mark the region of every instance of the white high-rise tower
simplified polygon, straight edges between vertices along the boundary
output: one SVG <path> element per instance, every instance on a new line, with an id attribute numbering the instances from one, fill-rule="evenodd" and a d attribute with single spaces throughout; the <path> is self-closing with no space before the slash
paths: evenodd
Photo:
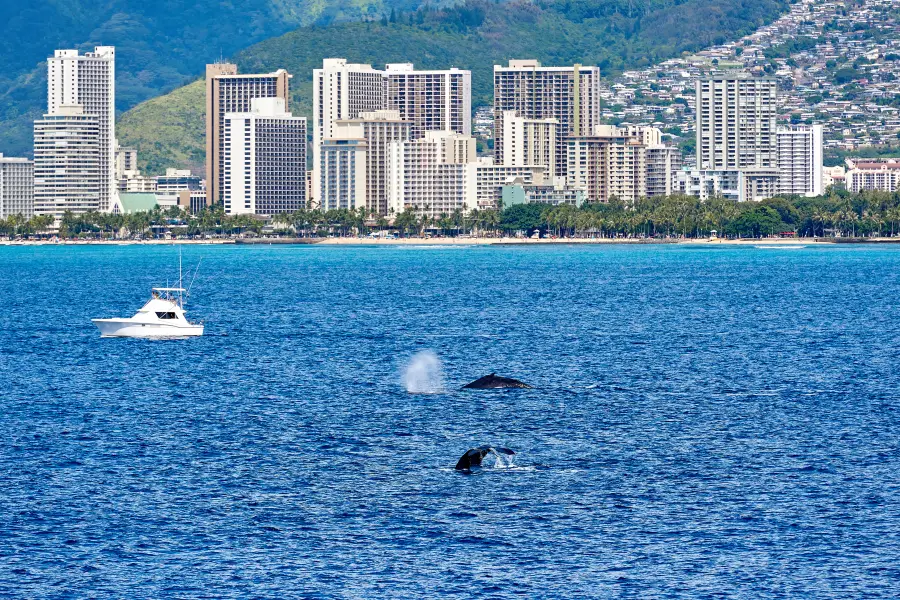
<path id="1" fill-rule="evenodd" d="M 313 151 L 315 168 L 319 170 L 321 163 L 320 149 L 324 141 L 334 137 L 334 122 L 340 120 L 356 119 L 362 112 L 372 112 L 383 108 L 385 99 L 384 73 L 367 64 L 349 64 L 342 58 L 323 59 L 323 68 L 313 70 Z M 314 182 L 314 196 L 317 202 L 321 200 L 320 177 L 315 177 Z"/>
<path id="2" fill-rule="evenodd" d="M 80 56 L 77 50 L 56 50 L 53 57 L 48 58 L 48 116 L 61 115 L 61 107 L 69 115 L 73 106 L 81 106 L 85 117 L 96 116 L 99 129 L 99 151 L 98 160 L 100 181 L 99 198 L 99 210 L 108 211 L 112 209 L 116 193 L 115 160 L 115 49 L 110 46 L 97 46 L 94 51 Z"/>

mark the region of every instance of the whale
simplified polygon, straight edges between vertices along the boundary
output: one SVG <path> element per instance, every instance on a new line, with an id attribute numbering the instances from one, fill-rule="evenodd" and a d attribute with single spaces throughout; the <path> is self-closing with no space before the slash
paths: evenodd
<path id="1" fill-rule="evenodd" d="M 487 454 L 492 453 L 499 456 L 499 454 L 514 455 L 515 452 L 507 448 L 495 448 L 488 446 L 483 446 L 473 449 L 469 449 L 458 461 L 455 468 L 457 470 L 469 470 L 482 464 L 483 459 Z"/>
<path id="2" fill-rule="evenodd" d="M 515 379 L 498 376 L 494 373 L 492 373 L 463 386 L 462 389 L 495 389 L 518 388 L 532 389 L 532 386 L 521 381 Z"/>

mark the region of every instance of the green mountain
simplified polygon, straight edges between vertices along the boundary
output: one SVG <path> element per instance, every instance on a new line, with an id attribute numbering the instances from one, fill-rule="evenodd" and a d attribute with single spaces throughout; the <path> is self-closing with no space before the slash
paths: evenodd
<path id="1" fill-rule="evenodd" d="M 537 58 L 547 65 L 580 63 L 599 66 L 605 75 L 612 75 L 625 69 L 647 67 L 686 51 L 694 51 L 744 35 L 777 17 L 789 8 L 790 0 L 549 0 L 497 3 L 486 0 L 468 0 L 465 4 L 447 8 L 423 8 L 415 12 L 393 14 L 391 19 L 304 27 L 245 49 L 232 57 L 242 72 L 268 72 L 283 67 L 292 73 L 292 112 L 311 117 L 312 70 L 321 65 L 322 57 L 341 57 L 378 66 L 390 62 L 413 62 L 418 68 L 447 68 L 454 66 L 473 70 L 473 107 L 492 103 L 492 67 L 513 58 Z M 201 167 L 204 155 L 203 123 L 204 83 L 197 81 L 167 95 L 147 101 L 123 115 L 117 128 L 121 142 L 138 148 L 142 169 L 155 174 L 168 166 Z"/>
<path id="2" fill-rule="evenodd" d="M 0 39 L 0 151 L 12 155 L 30 154 L 32 139 L 32 120 L 46 110 L 46 59 L 57 48 L 91 49 L 97 45 L 117 46 L 117 110 L 124 111 L 147 99 L 172 90 L 194 79 L 206 63 L 231 54 L 254 43 L 279 35 L 303 25 L 379 17 L 394 8 L 410 10 L 417 6 L 419 0 L 232 0 L 223 3 L 218 0 L 103 0 L 32 0 L 25 2 L 0 2 L 0 21 L 3 25 Z"/>

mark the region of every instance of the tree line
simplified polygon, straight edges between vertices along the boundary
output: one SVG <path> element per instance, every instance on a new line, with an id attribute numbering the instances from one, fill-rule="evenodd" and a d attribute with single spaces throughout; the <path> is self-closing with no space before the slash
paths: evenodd
<path id="1" fill-rule="evenodd" d="M 718 196 L 704 200 L 684 195 L 643 198 L 632 204 L 613 197 L 606 203 L 552 206 L 543 204 L 526 204 L 500 208 L 461 210 L 430 217 L 429 207 L 411 207 L 398 214 L 385 216 L 362 209 L 302 209 L 295 212 L 276 215 L 270 220 L 251 215 L 226 215 L 220 205 L 206 208 L 195 214 L 173 207 L 123 215 L 94 212 L 64 214 L 58 232 L 52 231 L 53 217 L 37 216 L 27 219 L 17 214 L 0 220 L 0 236 L 58 235 L 63 238 L 101 238 L 152 237 L 170 233 L 195 237 L 215 235 L 262 234 L 264 229 L 275 235 L 310 237 L 367 235 L 373 232 L 394 232 L 402 236 L 508 235 L 618 238 L 699 238 L 716 234 L 723 237 L 756 238 L 789 234 L 801 237 L 878 237 L 900 235 L 900 192 L 865 192 L 853 194 L 841 189 L 830 189 L 827 194 L 819 197 L 777 197 L 757 202 L 737 203 Z"/>

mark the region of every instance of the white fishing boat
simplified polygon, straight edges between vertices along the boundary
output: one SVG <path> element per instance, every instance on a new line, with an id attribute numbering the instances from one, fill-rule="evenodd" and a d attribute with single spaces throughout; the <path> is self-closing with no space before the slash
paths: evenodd
<path id="1" fill-rule="evenodd" d="M 184 288 L 152 288 L 152 298 L 133 316 L 128 318 L 92 319 L 92 321 L 99 329 L 102 337 L 161 338 L 172 337 L 194 337 L 203 335 L 204 327 L 202 323 L 192 323 L 187 320 L 183 306 Z"/>
<path id="2" fill-rule="evenodd" d="M 92 319 L 103 337 L 156 338 L 175 338 L 203 336 L 204 324 L 188 322 L 184 309 L 185 299 L 188 291 L 181 287 L 181 265 L 179 259 L 179 287 L 166 287 L 152 288 L 150 300 L 131 318 Z"/>

